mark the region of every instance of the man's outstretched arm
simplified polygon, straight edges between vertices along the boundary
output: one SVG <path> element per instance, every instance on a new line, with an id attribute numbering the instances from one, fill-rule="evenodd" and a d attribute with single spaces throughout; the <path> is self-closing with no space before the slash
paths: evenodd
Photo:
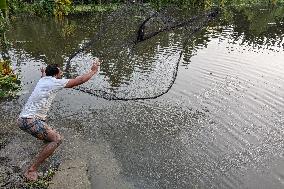
<path id="1" fill-rule="evenodd" d="M 90 79 L 97 73 L 101 62 L 100 62 L 99 59 L 95 60 L 93 65 L 92 66 L 90 71 L 84 74 L 73 79 L 70 79 L 66 85 L 65 88 L 71 88 L 82 84 L 86 82 Z"/>

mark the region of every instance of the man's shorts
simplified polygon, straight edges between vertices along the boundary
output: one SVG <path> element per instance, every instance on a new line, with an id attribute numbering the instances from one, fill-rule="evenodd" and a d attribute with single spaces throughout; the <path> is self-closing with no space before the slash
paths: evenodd
<path id="1" fill-rule="evenodd" d="M 46 123 L 42 120 L 37 118 L 19 118 L 18 121 L 19 128 L 24 131 L 41 140 L 49 141 L 48 139 L 48 135 L 47 131 L 48 127 Z"/>

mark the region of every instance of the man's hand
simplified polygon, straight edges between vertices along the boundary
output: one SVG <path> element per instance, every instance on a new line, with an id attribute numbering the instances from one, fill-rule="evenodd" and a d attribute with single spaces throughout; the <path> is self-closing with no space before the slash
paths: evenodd
<path id="1" fill-rule="evenodd" d="M 94 61 L 90 71 L 89 72 L 77 77 L 74 79 L 70 79 L 66 85 L 65 88 L 71 88 L 82 84 L 86 82 L 90 79 L 91 79 L 92 76 L 96 74 L 102 61 L 100 61 L 97 57 Z"/>
<path id="2" fill-rule="evenodd" d="M 41 73 L 42 73 L 41 77 L 42 77 L 46 76 L 45 69 L 43 66 L 42 68 L 40 68 Z"/>
<path id="3" fill-rule="evenodd" d="M 93 63 L 92 67 L 91 68 L 92 71 L 97 72 L 99 67 L 101 63 L 101 61 L 97 58 L 96 58 Z"/>

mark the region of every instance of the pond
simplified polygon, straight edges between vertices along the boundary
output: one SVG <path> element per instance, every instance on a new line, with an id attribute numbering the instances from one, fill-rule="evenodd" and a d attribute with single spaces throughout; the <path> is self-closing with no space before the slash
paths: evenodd
<path id="1" fill-rule="evenodd" d="M 50 125 L 60 131 L 66 138 L 63 146 L 51 161 L 57 158 L 61 161 L 74 158 L 74 154 L 88 163 L 91 184 L 93 188 L 215 188 L 284 188 L 284 164 L 283 141 L 284 123 L 283 111 L 284 105 L 284 40 L 284 9 L 280 7 L 269 8 L 253 7 L 236 7 L 223 10 L 219 18 L 206 26 L 200 31 L 192 35 L 186 46 L 181 45 L 185 38 L 184 31 L 178 30 L 163 33 L 137 47 L 131 59 L 121 53 L 119 48 L 109 48 L 102 39 L 91 51 L 82 53 L 73 59 L 72 76 L 80 74 L 88 69 L 92 58 L 99 56 L 104 62 L 98 75 L 86 86 L 105 90 L 123 96 L 126 92 L 130 97 L 143 96 L 151 96 L 159 94 L 168 87 L 181 51 L 182 56 L 174 85 L 168 93 L 156 99 L 140 101 L 109 101 L 76 90 L 64 90 L 58 94 L 50 112 Z M 102 25 L 105 14 L 74 16 L 60 22 L 54 20 L 34 17 L 11 18 L 11 28 L 7 34 L 7 38 L 11 45 L 9 53 L 13 66 L 20 75 L 23 86 L 19 98 L 11 102 L 1 102 L 1 119 L 12 123 L 25 102 L 40 76 L 40 66 L 52 63 L 58 63 L 64 67 L 69 56 L 85 43 L 93 38 Z M 4 150 L 4 154 L 17 164 L 24 164 L 14 155 L 19 152 L 26 158 L 35 153 L 34 148 L 24 152 L 19 146 L 14 152 L 8 152 L 15 144 L 30 143 L 34 140 L 14 128 L 13 131 L 17 137 L 11 138 L 11 143 Z M 103 37 L 116 42 L 121 40 L 114 32 Z M 2 124 L 0 131 L 12 126 Z M 107 26 L 115 31 L 117 25 Z"/>

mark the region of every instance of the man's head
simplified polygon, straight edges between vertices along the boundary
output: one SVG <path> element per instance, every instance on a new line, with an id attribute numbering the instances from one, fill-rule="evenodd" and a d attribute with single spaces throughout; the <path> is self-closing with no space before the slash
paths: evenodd
<path id="1" fill-rule="evenodd" d="M 61 78 L 63 73 L 62 72 L 58 66 L 57 64 L 50 64 L 52 65 L 48 65 L 45 70 L 46 76 L 51 76 L 56 78 L 59 79 Z"/>

